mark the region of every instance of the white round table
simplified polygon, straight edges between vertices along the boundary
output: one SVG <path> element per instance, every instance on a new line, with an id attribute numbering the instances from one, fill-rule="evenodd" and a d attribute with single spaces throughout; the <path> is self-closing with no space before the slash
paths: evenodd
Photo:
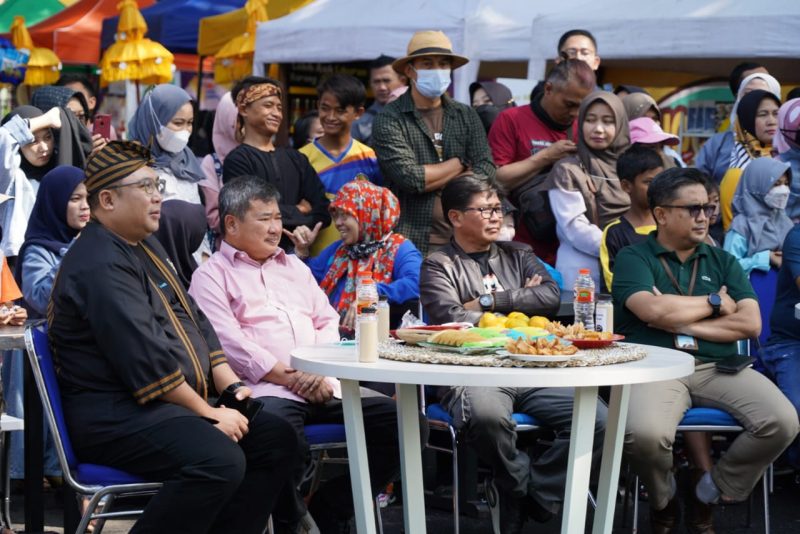
<path id="1" fill-rule="evenodd" d="M 358 363 L 354 345 L 327 344 L 298 348 L 292 351 L 291 366 L 299 370 L 339 378 L 341 382 L 348 451 L 356 514 L 357 532 L 375 534 L 374 513 L 371 496 L 358 381 L 396 383 L 403 488 L 405 532 L 426 533 L 416 385 L 528 387 L 575 387 L 575 396 L 561 533 L 584 532 L 598 386 L 612 386 L 604 444 L 593 533 L 611 533 L 630 385 L 661 381 L 684 377 L 694 372 L 694 358 L 686 353 L 659 347 L 645 346 L 647 357 L 638 361 L 605 366 L 558 368 L 508 368 L 426 364 L 383 360 L 370 364 Z"/>

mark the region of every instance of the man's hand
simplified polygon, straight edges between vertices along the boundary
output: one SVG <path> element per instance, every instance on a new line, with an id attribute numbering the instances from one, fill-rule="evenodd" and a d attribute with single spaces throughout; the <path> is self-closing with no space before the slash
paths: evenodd
<path id="1" fill-rule="evenodd" d="M 310 214 L 312 210 L 312 206 L 311 205 L 306 199 L 302 199 L 296 206 L 297 208 L 302 214 L 306 215 Z"/>
<path id="2" fill-rule="evenodd" d="M 483 309 L 480 304 L 479 302 L 479 298 L 474 299 L 463 304 L 464 309 L 471 311 L 476 311 L 480 312 L 484 310 Z"/>
<path id="3" fill-rule="evenodd" d="M 214 408 L 210 417 L 218 421 L 214 426 L 236 442 L 240 441 L 248 431 L 248 422 L 245 416 L 240 413 L 236 410 L 222 406 L 218 408 Z"/>
<path id="4" fill-rule="evenodd" d="M 727 286 L 722 286 L 718 292 L 718 294 L 721 298 L 722 302 L 720 308 L 720 315 L 723 316 L 732 314 L 737 312 L 738 306 L 736 302 L 730 296 L 727 291 Z"/>
<path id="5" fill-rule="evenodd" d="M 351 330 L 355 329 L 356 320 L 357 316 L 357 303 L 352 303 L 343 317 L 342 317 L 340 322 L 341 326 L 345 327 Z"/>
<path id="6" fill-rule="evenodd" d="M 769 257 L 770 261 L 770 265 L 777 269 L 780 269 L 782 264 L 782 251 L 770 251 Z"/>
<path id="7" fill-rule="evenodd" d="M 537 155 L 542 154 L 538 157 L 543 157 L 548 161 L 550 165 L 554 164 L 563 158 L 577 152 L 577 147 L 576 143 L 570 140 L 563 139 L 553 143 L 536 154 Z"/>
<path id="8" fill-rule="evenodd" d="M 315 226 L 313 230 L 304 225 L 297 227 L 291 232 L 285 229 L 282 231 L 293 243 L 295 247 L 295 253 L 299 258 L 304 259 L 310 255 L 310 248 L 317 237 L 322 226 L 322 222 L 318 222 Z"/>
<path id="9" fill-rule="evenodd" d="M 303 373 L 299 379 L 295 383 L 291 389 L 293 393 L 298 395 L 313 403 L 321 403 L 325 402 L 331 398 L 333 392 L 331 387 L 327 383 L 324 376 L 307 373 Z"/>
<path id="10" fill-rule="evenodd" d="M 27 311 L 24 307 L 18 306 L 12 310 L 11 317 L 9 324 L 16 326 L 22 326 L 25 322 L 28 316 Z"/>
<path id="11" fill-rule="evenodd" d="M 535 287 L 540 285 L 541 284 L 543 280 L 542 276 L 538 274 L 533 274 L 535 275 L 530 278 L 526 279 L 525 288 Z"/>

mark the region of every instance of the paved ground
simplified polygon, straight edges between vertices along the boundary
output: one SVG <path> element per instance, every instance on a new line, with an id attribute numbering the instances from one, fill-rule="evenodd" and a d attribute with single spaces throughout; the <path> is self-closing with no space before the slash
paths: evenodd
<path id="1" fill-rule="evenodd" d="M 771 531 L 777 534 L 800 533 L 800 487 L 795 483 L 792 475 L 776 476 L 774 492 L 770 499 L 772 527 Z M 753 521 L 750 527 L 746 526 L 747 505 L 720 507 L 716 512 L 716 529 L 718 533 L 731 534 L 759 533 L 764 531 L 761 504 L 759 491 L 759 499 L 754 501 Z M 62 533 L 60 494 L 48 490 L 46 496 L 46 524 L 49 531 Z M 439 534 L 452 532 L 452 517 L 450 512 L 428 508 L 428 531 Z M 402 507 L 398 505 L 391 505 L 383 510 L 384 528 L 385 534 L 398 534 L 402 532 Z M 461 534 L 486 534 L 491 532 L 490 519 L 486 516 L 479 518 L 462 518 Z M 524 533 L 529 534 L 553 534 L 559 532 L 560 519 L 555 519 L 545 525 L 527 523 Z M 22 530 L 22 496 L 16 496 L 12 501 L 12 519 L 18 532 Z M 116 521 L 107 523 L 104 534 L 118 534 L 128 532 L 133 522 Z M 614 534 L 631 532 L 629 519 L 627 528 L 622 528 L 622 507 L 618 506 Z M 642 510 L 639 523 L 643 533 L 649 532 L 647 525 L 647 504 L 642 502 Z M 682 528 L 679 533 L 686 532 Z"/>

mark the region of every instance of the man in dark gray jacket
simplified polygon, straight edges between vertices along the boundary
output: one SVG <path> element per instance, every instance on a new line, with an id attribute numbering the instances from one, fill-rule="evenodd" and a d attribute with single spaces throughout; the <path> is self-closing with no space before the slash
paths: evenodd
<path id="1" fill-rule="evenodd" d="M 420 299 L 433 324 L 454 321 L 478 322 L 483 312 L 492 311 L 505 313 L 520 311 L 530 315 L 552 315 L 558 309 L 560 298 L 558 286 L 528 246 L 511 242 L 496 242 L 503 217 L 499 188 L 494 182 L 466 174 L 453 180 L 444 188 L 441 199 L 444 215 L 453 228 L 453 236 L 449 244 L 431 255 L 423 262 L 420 280 Z M 555 514 L 563 500 L 574 392 L 571 388 L 531 388 L 457 387 L 450 390 L 442 402 L 448 408 L 456 426 L 476 449 L 481 459 L 493 468 L 500 502 L 500 529 L 503 534 L 520 533 L 527 516 L 543 522 Z M 511 413 L 526 413 L 557 433 L 552 446 L 537 459 L 531 460 L 525 452 L 517 450 L 515 425 Z M 596 455 L 600 452 L 608 408 L 600 401 L 597 408 L 594 442 Z"/>

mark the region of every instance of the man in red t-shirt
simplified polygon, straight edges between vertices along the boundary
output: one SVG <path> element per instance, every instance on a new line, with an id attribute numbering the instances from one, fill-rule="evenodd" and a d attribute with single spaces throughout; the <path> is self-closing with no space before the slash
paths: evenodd
<path id="1" fill-rule="evenodd" d="M 557 64 L 546 78 L 543 91 L 536 95 L 530 105 L 511 108 L 502 111 L 492 126 L 488 139 L 497 168 L 497 179 L 509 192 L 528 185 L 531 180 L 542 180 L 557 161 L 575 152 L 577 147 L 573 139 L 577 138 L 575 119 L 582 99 L 596 88 L 595 72 L 584 62 L 576 59 L 568 59 Z M 530 234 L 524 223 L 517 226 L 517 240 L 531 245 L 537 255 L 553 266 L 558 243 L 544 241 Z"/>

